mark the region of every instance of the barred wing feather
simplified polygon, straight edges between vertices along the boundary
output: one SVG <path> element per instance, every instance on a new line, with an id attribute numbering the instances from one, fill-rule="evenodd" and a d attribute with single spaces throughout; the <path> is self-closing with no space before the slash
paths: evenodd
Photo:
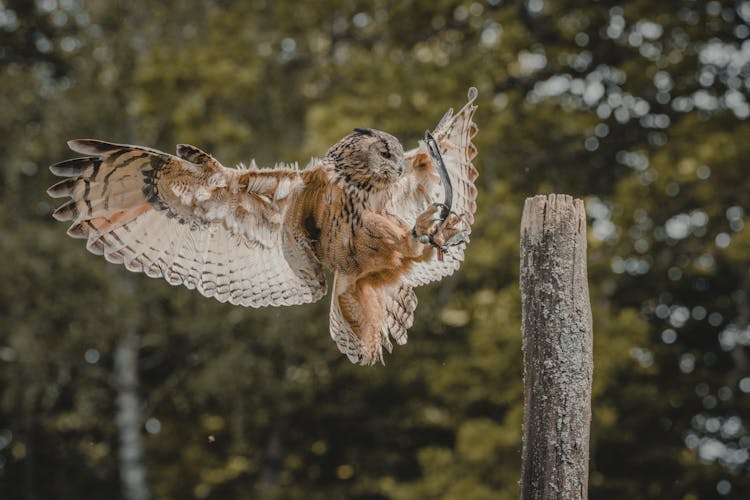
<path id="1" fill-rule="evenodd" d="M 454 116 L 451 109 L 446 113 L 432 133 L 438 144 L 453 187 L 453 202 L 452 209 L 464 220 L 467 240 L 474 220 L 477 192 L 474 182 L 478 175 L 472 161 L 478 152 L 471 139 L 477 134 L 477 127 L 473 120 L 473 116 L 476 109 L 474 102 L 477 96 L 476 88 L 471 88 L 469 92 L 467 104 Z M 431 204 L 443 201 L 443 189 L 438 172 L 429 155 L 425 144 L 421 141 L 418 147 L 405 153 L 406 173 L 394 187 L 387 210 L 392 214 L 403 218 L 409 225 L 413 225 L 417 216 Z M 445 254 L 442 261 L 435 256 L 430 261 L 415 263 L 404 277 L 404 282 L 412 286 L 417 286 L 438 280 L 451 274 L 458 269 L 464 258 L 466 242 L 450 248 Z"/>
<path id="2" fill-rule="evenodd" d="M 179 145 L 176 157 L 150 148 L 78 139 L 69 143 L 71 149 L 88 156 L 62 162 L 50 167 L 52 173 L 65 178 L 47 190 L 50 196 L 72 198 L 53 213 L 55 219 L 71 221 L 69 236 L 87 239 L 88 250 L 132 271 L 166 279 L 172 285 L 182 285 L 223 302 L 252 307 L 290 305 L 316 301 L 325 294 L 325 280 L 322 268 L 303 232 L 294 229 L 287 214 L 304 182 L 298 171 L 288 167 L 269 169 L 228 169 L 194 146 Z"/>

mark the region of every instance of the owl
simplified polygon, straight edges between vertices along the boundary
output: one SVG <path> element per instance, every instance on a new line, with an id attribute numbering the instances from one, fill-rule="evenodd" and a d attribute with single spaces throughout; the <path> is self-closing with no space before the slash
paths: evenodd
<path id="1" fill-rule="evenodd" d="M 151 148 L 90 140 L 72 140 L 69 148 L 85 156 L 51 165 L 52 174 L 65 178 L 48 189 L 49 196 L 71 198 L 53 212 L 54 219 L 72 222 L 67 235 L 87 240 L 86 249 L 130 270 L 161 278 L 173 285 L 182 285 L 223 302 L 249 307 L 282 306 L 316 302 L 327 293 L 325 269 L 331 270 L 330 334 L 340 351 L 354 363 L 369 365 L 383 361 L 383 349 L 392 352 L 392 341 L 404 345 L 418 303 L 413 288 L 451 275 L 463 260 L 476 208 L 476 170 L 471 162 L 478 152 L 471 140 L 478 130 L 473 120 L 477 91 L 472 87 L 467 104 L 455 115 L 449 109 L 432 133 L 433 144 L 421 140 L 416 148 L 406 151 L 395 137 L 379 130 L 358 128 L 330 148 L 323 158 L 312 160 L 304 169 L 278 163 L 274 168 L 258 168 L 253 160 L 250 167 L 226 168 L 210 155 L 191 145 L 178 145 L 175 156 Z"/>

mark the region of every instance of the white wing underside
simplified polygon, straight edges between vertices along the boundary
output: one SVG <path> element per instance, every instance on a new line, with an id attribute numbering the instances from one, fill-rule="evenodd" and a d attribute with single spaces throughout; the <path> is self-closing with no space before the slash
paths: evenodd
<path id="1" fill-rule="evenodd" d="M 171 285 L 183 285 L 190 289 L 195 289 L 204 296 L 238 305 L 256 307 L 290 305 L 311 302 L 321 298 L 326 287 L 318 287 L 317 282 L 302 278 L 290 265 L 283 253 L 282 237 L 271 238 L 267 247 L 253 243 L 241 236 L 231 232 L 222 223 L 209 223 L 202 225 L 182 224 L 157 211 L 150 211 L 125 226 L 99 236 L 105 257 L 109 262 L 122 263 L 129 271 L 142 272 L 151 277 L 164 277 Z M 308 273 L 315 275 L 311 268 Z"/>

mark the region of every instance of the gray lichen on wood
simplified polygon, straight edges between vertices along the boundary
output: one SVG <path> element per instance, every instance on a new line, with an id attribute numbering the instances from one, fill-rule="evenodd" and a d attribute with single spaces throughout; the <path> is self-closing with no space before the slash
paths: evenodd
<path id="1" fill-rule="evenodd" d="M 583 202 L 566 195 L 550 195 L 526 199 L 521 224 L 521 285 L 525 396 L 522 463 L 521 499 L 587 499 L 589 439 L 593 355 L 592 322 L 586 268 L 586 222 Z"/>

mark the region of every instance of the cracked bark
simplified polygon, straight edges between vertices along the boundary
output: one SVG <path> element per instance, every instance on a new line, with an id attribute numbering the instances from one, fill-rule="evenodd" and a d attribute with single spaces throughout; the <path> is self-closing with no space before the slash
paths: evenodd
<path id="1" fill-rule="evenodd" d="M 521 224 L 521 263 L 520 282 L 522 297 L 522 319 L 524 370 L 524 411 L 521 492 L 521 499 L 586 499 L 588 486 L 589 438 L 593 360 L 592 322 L 586 268 L 586 220 L 583 202 L 566 195 L 553 194 L 526 199 Z"/>

